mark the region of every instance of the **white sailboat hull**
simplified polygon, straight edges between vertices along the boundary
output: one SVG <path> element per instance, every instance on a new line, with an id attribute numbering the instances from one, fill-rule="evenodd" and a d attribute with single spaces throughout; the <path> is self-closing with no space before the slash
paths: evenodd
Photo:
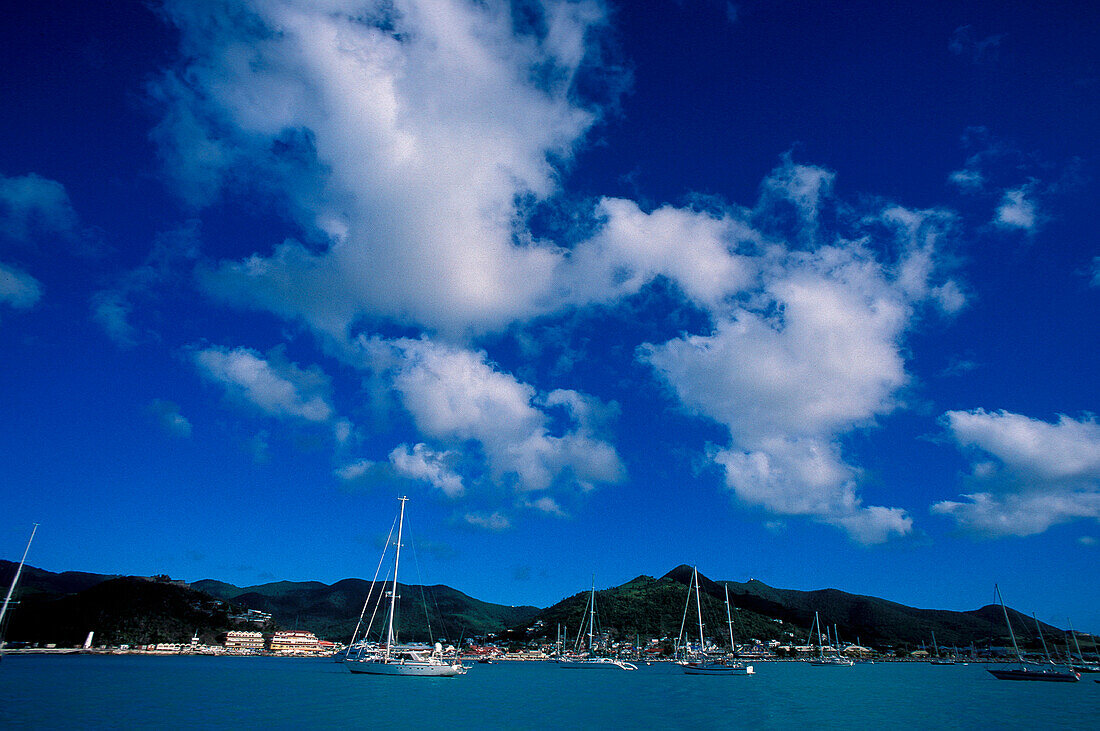
<path id="1" fill-rule="evenodd" d="M 754 674 L 753 666 L 749 665 L 741 665 L 737 664 L 733 665 L 713 664 L 687 664 L 683 665 L 684 674 L 695 675 L 741 676 Z"/>
<path id="2" fill-rule="evenodd" d="M 574 669 L 611 669 L 634 670 L 638 668 L 631 663 L 605 658 L 599 658 L 597 659 L 575 660 L 559 660 L 557 663 L 559 668 Z"/>
<path id="3" fill-rule="evenodd" d="M 353 673 L 379 675 L 433 677 L 452 677 L 464 674 L 468 671 L 462 664 L 450 664 L 427 662 L 368 660 L 354 660 L 350 659 L 345 661 L 345 666 Z"/>

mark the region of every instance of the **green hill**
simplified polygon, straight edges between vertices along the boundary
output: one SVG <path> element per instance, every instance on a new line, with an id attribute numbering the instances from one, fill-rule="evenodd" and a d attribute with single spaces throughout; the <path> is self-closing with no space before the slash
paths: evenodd
<path id="1" fill-rule="evenodd" d="M 905 645 L 914 649 L 922 644 L 931 646 L 933 631 L 940 646 L 999 645 L 1009 644 L 1010 640 L 1000 607 L 992 605 L 965 612 L 915 608 L 874 597 L 851 594 L 834 589 L 807 591 L 776 589 L 756 580 L 744 583 L 729 582 L 731 600 L 738 605 L 775 617 L 779 617 L 807 628 L 812 624 L 814 612 L 818 612 L 823 626 L 837 626 L 841 640 L 880 646 L 889 645 Z M 1039 645 L 1034 620 L 1010 608 L 1008 614 L 1020 639 L 1035 638 L 1034 644 Z M 1062 637 L 1062 630 L 1044 623 L 1042 632 L 1049 637 Z"/>
<path id="2" fill-rule="evenodd" d="M 750 639 L 806 642 L 816 611 L 824 627 L 836 627 L 842 641 L 874 646 L 916 649 L 923 645 L 931 647 L 933 631 L 940 646 L 1008 645 L 1010 641 L 1001 607 L 992 605 L 968 612 L 920 609 L 869 596 L 854 595 L 834 589 L 803 591 L 772 588 L 760 581 L 740 582 L 715 582 L 700 574 L 700 589 L 705 635 L 723 644 L 729 644 L 724 599 L 724 585 L 729 587 L 734 639 L 738 644 Z M 682 564 L 659 579 L 642 575 L 624 584 L 595 592 L 599 627 L 613 639 L 632 639 L 636 636 L 677 638 L 684 616 L 693 568 Z M 544 625 L 528 635 L 555 638 L 560 624 L 566 628 L 571 643 L 582 624 L 589 593 L 585 590 L 542 611 L 536 616 Z M 1011 609 L 1007 610 L 1022 647 L 1036 648 L 1040 645 L 1033 620 Z M 697 617 L 692 599 L 685 631 L 689 637 L 697 636 Z M 1063 637 L 1061 629 L 1043 624 L 1043 633 L 1050 639 Z"/>
<path id="3" fill-rule="evenodd" d="M 347 579 L 334 583 L 281 581 L 242 588 L 210 578 L 187 585 L 162 578 L 148 579 L 71 572 L 55 573 L 26 566 L 7 634 L 8 640 L 79 645 L 90 630 L 96 631 L 97 642 L 140 644 L 161 641 L 187 641 L 196 630 L 204 641 L 234 626 L 227 616 L 236 608 L 250 608 L 272 613 L 273 624 L 264 628 L 306 629 L 327 640 L 346 641 L 357 623 L 370 583 L 360 579 Z M 718 582 L 699 576 L 706 636 L 728 642 L 723 587 L 729 586 L 735 640 L 739 643 L 752 639 L 805 642 L 816 611 L 825 627 L 836 626 L 842 640 L 883 648 L 913 649 L 931 643 L 933 631 L 941 646 L 1009 645 L 1001 607 L 992 605 L 965 612 L 915 608 L 882 599 L 830 589 L 803 591 L 775 588 L 758 581 Z M 512 607 L 479 601 L 447 586 L 401 585 L 397 588 L 400 602 L 398 631 L 401 639 L 458 638 L 506 633 L 513 638 L 555 638 L 561 625 L 573 640 L 583 620 L 589 592 L 584 590 L 543 610 L 531 606 Z M 680 632 L 692 569 L 680 565 L 659 578 L 642 575 L 622 585 L 597 591 L 599 629 L 612 639 L 676 637 Z M 1008 611 L 1023 648 L 1039 646 L 1034 620 L 1012 609 Z M 9 585 L 17 564 L 0 560 L 0 586 Z M 1045 637 L 1062 641 L 1063 630 L 1043 624 Z M 376 614 L 374 630 L 380 629 L 386 611 Z M 432 624 L 430 636 L 424 606 Z M 693 609 L 689 622 L 697 626 Z"/>
<path id="4" fill-rule="evenodd" d="M 204 643 L 216 642 L 218 635 L 231 629 L 225 603 L 205 593 L 169 582 L 132 577 L 110 578 L 75 593 L 62 595 L 39 591 L 24 594 L 8 625 L 7 638 L 9 642 L 54 643 L 61 647 L 81 645 L 89 631 L 95 631 L 95 645 L 144 644 L 163 642 L 187 642 L 196 633 Z"/>
<path id="5" fill-rule="evenodd" d="M 271 613 L 280 626 L 308 628 L 322 638 L 346 642 L 354 630 L 370 588 L 370 582 L 359 579 L 345 579 L 331 585 L 315 582 L 279 582 L 242 588 L 209 580 L 194 582 L 192 586 L 242 606 Z M 429 636 L 427 616 L 431 618 L 431 636 L 456 641 L 459 637 L 500 632 L 509 627 L 527 622 L 539 611 L 536 607 L 513 607 L 482 602 L 449 587 L 398 584 L 400 603 L 397 630 L 400 637 L 411 640 L 428 640 Z M 384 612 L 380 609 L 374 626 L 379 628 Z M 371 609 L 363 622 L 369 623 Z"/>
<path id="6" fill-rule="evenodd" d="M 596 591 L 598 629 L 605 631 L 613 639 L 633 639 L 637 636 L 675 639 L 681 631 L 691 574 L 691 567 L 681 567 L 659 579 L 642 575 L 620 586 Z M 556 637 L 558 625 L 565 626 L 571 644 L 584 621 L 589 592 L 585 591 L 568 598 L 539 613 L 537 619 L 543 622 L 541 630 L 533 634 L 551 638 Z M 763 614 L 738 607 L 731 597 L 734 638 L 739 644 L 751 638 L 762 639 L 785 638 L 785 632 L 796 632 L 798 627 Z M 700 576 L 701 603 L 706 635 L 728 645 L 728 626 L 722 586 Z M 689 636 L 697 636 L 698 620 L 693 598 L 686 630 Z"/>

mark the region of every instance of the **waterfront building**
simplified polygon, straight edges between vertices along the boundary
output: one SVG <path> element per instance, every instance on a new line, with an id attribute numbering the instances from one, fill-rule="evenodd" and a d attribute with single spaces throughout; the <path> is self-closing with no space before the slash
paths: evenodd
<path id="1" fill-rule="evenodd" d="M 269 648 L 272 653 L 293 654 L 319 654 L 325 652 L 318 639 L 312 632 L 292 630 L 275 632 L 271 639 Z"/>
<path id="2" fill-rule="evenodd" d="M 258 632 L 240 631 L 231 631 L 226 634 L 225 647 L 228 650 L 251 650 L 262 651 L 264 648 L 264 639 L 262 633 Z"/>

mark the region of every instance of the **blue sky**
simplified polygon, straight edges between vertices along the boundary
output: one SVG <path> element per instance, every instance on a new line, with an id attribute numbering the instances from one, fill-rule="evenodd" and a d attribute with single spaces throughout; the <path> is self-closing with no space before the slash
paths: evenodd
<path id="1" fill-rule="evenodd" d="M 218 2 L 28 4 L 3 25 L 0 170 L 0 555 L 17 559 L 32 521 L 43 524 L 29 560 L 42 568 L 259 582 L 370 576 L 400 494 L 407 494 L 416 556 L 406 579 L 449 584 L 485 601 L 548 605 L 595 582 L 603 587 L 693 562 L 708 576 L 805 589 L 835 587 L 924 607 L 971 609 L 990 602 L 995 581 L 1015 607 L 1100 632 L 1100 430 L 1098 410 L 1100 263 L 1095 206 L 1100 159 L 1100 18 L 1076 4 L 697 2 L 547 2 L 225 0 Z"/>

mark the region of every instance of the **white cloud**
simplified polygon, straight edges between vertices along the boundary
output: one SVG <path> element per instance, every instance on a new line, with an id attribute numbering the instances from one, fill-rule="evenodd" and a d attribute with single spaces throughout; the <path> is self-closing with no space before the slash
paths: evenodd
<path id="1" fill-rule="evenodd" d="M 476 512 L 466 513 L 463 519 L 468 525 L 479 528 L 495 532 L 505 531 L 511 527 L 511 522 L 507 516 L 499 512 L 488 513 Z"/>
<path id="2" fill-rule="evenodd" d="M 485 354 L 442 342 L 460 342 L 541 316 L 634 296 L 657 278 L 668 279 L 690 307 L 710 319 L 710 330 L 643 348 L 642 354 L 686 407 L 729 428 L 730 444 L 712 455 L 726 468 L 727 484 L 745 501 L 776 513 L 808 515 L 870 543 L 911 530 L 904 510 L 864 505 L 858 491 L 860 471 L 841 454 L 840 438 L 898 407 L 898 392 L 907 385 L 903 337 L 921 308 L 929 304 L 952 314 L 967 302 L 962 284 L 945 278 L 941 245 L 951 225 L 949 214 L 877 204 L 852 213 L 833 199 L 834 172 L 785 160 L 761 185 L 760 200 L 752 211 L 716 204 L 707 211 L 663 205 L 648 211 L 632 201 L 605 197 L 591 211 L 573 210 L 583 234 L 566 243 L 537 238 L 527 226 L 531 210 L 557 193 L 558 177 L 600 112 L 577 104 L 573 81 L 590 60 L 591 39 L 605 18 L 599 4 L 550 0 L 540 6 L 542 30 L 522 32 L 508 2 L 451 0 L 377 2 L 240 2 L 210 8 L 170 1 L 167 12 L 182 30 L 185 63 L 155 86 L 166 116 L 155 137 L 193 201 L 209 200 L 226 181 L 271 187 L 294 217 L 307 243 L 290 240 L 242 259 L 212 263 L 199 274 L 205 291 L 227 302 L 303 321 L 337 351 L 357 342 L 380 389 L 391 388 L 432 453 L 457 452 L 467 499 L 482 479 L 516 492 L 513 505 L 537 504 L 541 498 L 622 480 L 624 466 L 591 418 L 603 405 L 574 391 L 541 392 L 491 364 Z M 388 340 L 368 335 L 392 322 L 421 329 L 426 337 Z"/>
<path id="3" fill-rule="evenodd" d="M 1091 286 L 1096 287 L 1100 287 L 1100 256 L 1098 256 L 1093 258 L 1092 263 L 1092 269 Z"/>
<path id="4" fill-rule="evenodd" d="M 902 342 L 921 302 L 931 302 L 948 313 L 962 307 L 966 299 L 955 282 L 941 280 L 940 247 L 952 224 L 952 217 L 943 211 L 913 211 L 891 205 L 861 216 L 859 226 L 867 232 L 860 238 L 823 243 L 818 223 L 833 177 L 825 172 L 782 169 L 771 177 L 758 208 L 766 213 L 779 207 L 772 197 L 783 196 L 801 213 L 797 250 L 776 243 L 763 247 L 746 267 L 759 269 L 759 285 L 715 317 L 711 332 L 643 346 L 639 357 L 654 367 L 684 406 L 729 428 L 731 446 L 712 452 L 712 459 L 724 469 L 727 486 L 743 501 L 781 515 L 803 515 L 844 529 L 859 543 L 876 543 L 911 532 L 912 521 L 903 509 L 864 505 L 858 493 L 860 470 L 847 462 L 841 452 L 839 437 L 897 409 L 899 393 L 908 383 Z M 901 251 L 895 261 L 883 261 L 876 252 L 893 246 Z M 886 231 L 886 242 L 871 240 Z"/>
<path id="5" fill-rule="evenodd" d="M 42 296 L 42 287 L 37 279 L 18 268 L 0 262 L 0 302 L 16 309 L 29 309 L 35 306 Z"/>
<path id="6" fill-rule="evenodd" d="M 949 176 L 949 181 L 962 190 L 970 192 L 982 190 L 986 183 L 984 176 L 979 170 L 966 168 L 952 172 Z"/>
<path id="7" fill-rule="evenodd" d="M 623 468 L 614 447 L 597 436 L 598 420 L 592 417 L 607 408 L 595 400 L 571 391 L 554 391 L 542 398 L 533 388 L 488 364 L 485 354 L 423 340 L 403 339 L 388 341 L 376 338 L 360 340 L 371 367 L 386 373 L 390 383 L 421 434 L 457 449 L 467 443 L 475 443 L 483 456 L 489 478 L 521 494 L 570 487 L 586 490 L 597 484 L 616 483 L 623 478 Z M 566 426 L 554 433 L 550 410 L 563 407 L 567 413 Z"/>
<path id="8" fill-rule="evenodd" d="M 131 347 L 137 344 L 138 332 L 130 323 L 130 316 L 133 310 L 133 306 L 129 300 L 125 291 L 116 289 L 110 290 L 101 290 L 93 294 L 90 301 L 93 321 L 100 325 L 111 340 L 122 347 Z"/>
<path id="9" fill-rule="evenodd" d="M 150 411 L 164 430 L 171 435 L 182 437 L 190 437 L 192 432 L 192 426 L 189 420 L 180 413 L 178 404 L 167 400 L 155 399 L 150 404 Z"/>
<path id="10" fill-rule="evenodd" d="M 525 506 L 544 513 L 552 515 L 556 517 L 566 517 L 566 513 L 557 502 L 552 497 L 544 496 L 535 500 L 526 502 Z"/>
<path id="11" fill-rule="evenodd" d="M 932 506 L 933 513 L 950 516 L 964 529 L 990 537 L 1033 535 L 1054 525 L 1082 518 L 1100 518 L 1100 426 L 1092 417 L 1076 420 L 1062 415 L 1055 424 L 1004 411 L 989 412 L 979 409 L 974 411 L 951 411 L 944 415 L 943 422 L 959 447 L 973 454 L 969 483 L 974 492 L 963 495 L 964 501 L 942 501 Z"/>
<path id="12" fill-rule="evenodd" d="M 353 481 L 361 478 L 373 471 L 376 467 L 377 463 L 367 459 L 360 459 L 342 466 L 335 470 L 334 474 L 342 480 L 347 481 Z"/>
<path id="13" fill-rule="evenodd" d="M 821 167 L 794 164 L 789 153 L 783 157 L 783 164 L 774 170 L 762 184 L 762 208 L 780 202 L 793 204 L 802 219 L 802 233 L 809 235 L 816 234 L 821 205 L 831 194 L 836 174 Z"/>
<path id="14" fill-rule="evenodd" d="M 1030 190 L 1025 187 L 1006 191 L 995 214 L 994 221 L 997 225 L 1008 228 L 1019 228 L 1029 232 L 1035 228 L 1037 221 L 1037 214 L 1034 201 L 1030 197 Z"/>
<path id="15" fill-rule="evenodd" d="M 448 451 L 435 451 L 425 444 L 419 443 L 410 448 L 406 445 L 401 445 L 390 452 L 389 459 L 397 474 L 411 479 L 425 481 L 451 498 L 461 497 L 466 491 L 461 476 L 452 470 L 447 464 L 457 458 L 457 453 Z"/>
<path id="16" fill-rule="evenodd" d="M 78 218 L 72 206 L 67 192 L 62 184 L 33 174 L 15 177 L 0 176 L 0 233 L 20 241 L 29 241 L 37 234 L 72 239 L 79 233 Z"/>
<path id="17" fill-rule="evenodd" d="M 166 114 L 157 136 L 176 172 L 191 188 L 216 187 L 228 172 L 275 185 L 303 226 L 331 242 L 320 254 L 290 240 L 269 256 L 256 256 L 209 270 L 204 280 L 209 290 L 229 301 L 269 309 L 331 333 L 340 333 L 360 314 L 450 330 L 495 327 L 542 310 L 564 252 L 554 245 L 535 241 L 521 230 L 521 201 L 544 199 L 558 189 L 554 160 L 566 160 L 595 118 L 594 111 L 574 105 L 571 83 L 584 63 L 588 31 L 604 21 L 597 2 L 546 2 L 539 32 L 520 34 L 508 2 L 443 1 L 227 3 L 226 17 L 210 22 L 211 7 L 169 2 L 167 12 L 182 30 L 188 66 L 156 87 Z"/>
<path id="18" fill-rule="evenodd" d="M 577 246 L 571 255 L 570 266 L 561 270 L 565 300 L 577 304 L 617 299 L 635 293 L 658 276 L 664 276 L 673 281 L 693 303 L 713 309 L 721 307 L 726 299 L 750 286 L 756 273 L 756 266 L 750 258 L 736 253 L 741 244 L 756 245 L 759 235 L 744 223 L 728 214 L 716 216 L 665 205 L 647 214 L 634 202 L 622 199 L 605 198 L 596 206 L 595 216 L 602 224 L 593 236 Z"/>
<path id="19" fill-rule="evenodd" d="M 354 426 L 350 420 L 342 418 L 335 420 L 333 425 L 334 437 L 338 444 L 345 444 L 354 434 Z"/>
<path id="20" fill-rule="evenodd" d="M 266 359 L 254 350 L 241 347 L 235 349 L 211 348 L 195 352 L 194 359 L 203 375 L 226 388 L 229 394 L 258 408 L 267 414 L 278 417 L 294 417 L 313 422 L 328 422 L 334 415 L 334 410 L 328 400 L 329 380 L 318 368 L 304 369 L 286 361 L 279 350 L 272 351 Z"/>

